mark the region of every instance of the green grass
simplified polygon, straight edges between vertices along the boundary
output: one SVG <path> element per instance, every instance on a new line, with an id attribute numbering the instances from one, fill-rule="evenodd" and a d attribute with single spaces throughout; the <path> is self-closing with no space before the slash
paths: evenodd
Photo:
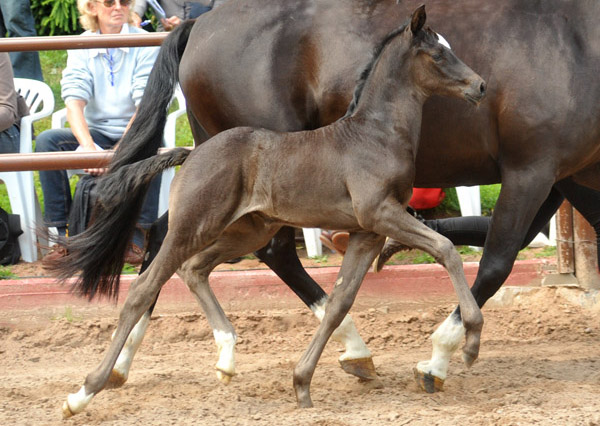
<path id="1" fill-rule="evenodd" d="M 64 318 L 69 323 L 81 321 L 83 318 L 79 316 L 74 316 L 72 307 L 68 306 L 64 308 L 64 312 L 60 315 L 52 317 L 52 320 L 59 320 Z"/>
<path id="2" fill-rule="evenodd" d="M 13 274 L 11 269 L 10 266 L 0 266 L 0 280 L 11 279 L 15 278 L 16 276 Z"/>
<path id="3" fill-rule="evenodd" d="M 67 55 L 66 51 L 43 51 L 39 53 L 45 82 L 50 86 L 54 94 L 55 104 L 55 112 L 65 107 L 64 103 L 60 95 L 60 81 L 62 76 L 62 72 L 66 64 Z M 176 142 L 177 146 L 188 146 L 193 145 L 193 139 L 186 114 L 178 118 L 176 129 Z M 4 182 L 0 182 L 0 207 L 9 212 L 12 212 Z M 51 128 L 51 116 L 34 123 L 34 134 L 37 135 L 43 131 Z M 44 211 L 43 196 L 39 180 L 39 173 L 34 171 L 34 179 L 36 192 L 42 209 Z M 78 176 L 71 177 L 71 190 L 73 191 L 78 180 Z"/>
<path id="4" fill-rule="evenodd" d="M 436 263 L 435 259 L 430 255 L 427 253 L 423 252 L 419 252 L 414 258 L 412 261 L 413 264 L 429 264 Z"/>

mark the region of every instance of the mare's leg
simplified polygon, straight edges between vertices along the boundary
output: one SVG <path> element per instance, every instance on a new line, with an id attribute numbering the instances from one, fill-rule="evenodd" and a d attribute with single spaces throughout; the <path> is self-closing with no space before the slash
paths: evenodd
<path id="1" fill-rule="evenodd" d="M 122 386 L 127 380 L 130 369 L 135 355 L 141 344 L 150 321 L 151 315 L 158 299 L 158 293 L 154 301 L 146 313 L 140 319 L 131 332 L 116 362 L 110 377 L 107 387 L 113 388 Z M 168 212 L 166 212 L 151 227 L 148 234 L 148 242 L 145 257 L 140 270 L 140 275 L 147 269 L 156 256 L 166 235 L 168 228 Z"/>
<path id="2" fill-rule="evenodd" d="M 307 273 L 298 259 L 295 243 L 295 233 L 294 228 L 284 227 L 276 235 L 267 246 L 257 251 L 256 255 L 276 273 L 300 298 L 313 312 L 318 319 L 322 320 L 328 299 L 327 295 L 323 290 Z M 344 345 L 345 351 L 339 358 L 340 364 L 345 371 L 362 379 L 372 380 L 376 378 L 376 374 L 371 353 L 359 334 L 351 317 L 347 315 L 332 335 L 332 339 L 338 341 Z"/>
<path id="3" fill-rule="evenodd" d="M 368 269 L 383 246 L 384 238 L 375 234 L 364 233 L 350 235 L 349 245 L 341 267 L 332 293 L 328 301 L 323 318 L 319 327 L 308 347 L 295 368 L 293 380 L 298 406 L 302 408 L 312 407 L 312 401 L 310 395 L 310 384 L 318 361 L 325 345 L 336 327 L 342 322 L 353 303 L 365 275 Z"/>
<path id="4" fill-rule="evenodd" d="M 539 176 L 528 176 L 524 174 L 508 173 L 503 180 L 502 190 L 493 214 L 475 282 L 471 290 L 479 307 L 483 306 L 486 301 L 497 292 L 510 273 L 519 250 L 531 235 L 535 236 L 556 210 L 562 201 L 562 196 L 556 191 L 551 191 L 552 182 L 551 177 L 545 180 Z M 442 389 L 443 380 L 447 377 L 448 364 L 453 353 L 459 346 L 464 330 L 461 321 L 461 310 L 458 306 L 432 335 L 433 351 L 431 360 L 419 362 L 415 373 L 422 387 L 430 392 Z"/>
<path id="5" fill-rule="evenodd" d="M 77 393 L 69 395 L 63 406 L 63 416 L 69 417 L 82 411 L 89 403 L 95 394 L 105 388 L 115 363 L 131 331 L 144 313 L 149 308 L 156 298 L 161 287 L 173 274 L 181 263 L 181 259 L 186 257 L 175 243 L 167 237 L 164 247 L 159 253 L 155 261 L 132 285 L 120 314 L 119 321 L 114 338 L 101 364 L 91 373 L 87 376 L 84 384 Z"/>

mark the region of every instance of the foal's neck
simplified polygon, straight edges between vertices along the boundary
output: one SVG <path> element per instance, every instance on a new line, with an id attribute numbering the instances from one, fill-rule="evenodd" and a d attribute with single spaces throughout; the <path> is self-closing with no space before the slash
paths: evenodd
<path id="1" fill-rule="evenodd" d="M 409 54 L 398 55 L 398 49 L 390 45 L 383 50 L 366 82 L 355 111 L 348 119 L 359 122 L 370 122 L 385 134 L 390 143 L 397 143 L 399 137 L 416 147 L 420 134 L 422 107 L 427 98 L 425 91 L 421 90 L 412 80 Z M 365 123 L 364 130 L 372 133 L 373 127 Z M 394 40 L 389 44 L 402 43 L 402 40 Z"/>

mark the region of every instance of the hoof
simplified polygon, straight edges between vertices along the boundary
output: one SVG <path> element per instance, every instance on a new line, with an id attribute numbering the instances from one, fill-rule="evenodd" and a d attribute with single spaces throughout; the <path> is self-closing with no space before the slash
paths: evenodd
<path id="1" fill-rule="evenodd" d="M 311 399 L 309 397 L 308 401 L 302 401 L 298 400 L 297 403 L 299 409 L 304 409 L 313 408 L 314 405 L 313 404 Z"/>
<path id="2" fill-rule="evenodd" d="M 478 356 L 470 354 L 464 353 L 464 351 L 462 357 L 464 364 L 469 368 L 471 367 L 478 357 Z"/>
<path id="3" fill-rule="evenodd" d="M 116 370 L 112 370 L 111 374 L 109 378 L 105 387 L 105 389 L 111 389 L 118 388 L 124 385 L 128 378 L 120 372 Z"/>
<path id="4" fill-rule="evenodd" d="M 62 406 L 62 411 L 63 419 L 67 419 L 75 415 L 76 414 L 72 412 L 69 406 L 67 401 L 65 401 Z"/>
<path id="5" fill-rule="evenodd" d="M 362 358 L 339 361 L 342 368 L 346 373 L 353 375 L 363 380 L 373 380 L 377 378 L 375 367 L 373 361 L 371 357 L 366 358 Z"/>
<path id="6" fill-rule="evenodd" d="M 421 388 L 421 389 L 428 393 L 432 393 L 439 392 L 443 391 L 444 380 L 441 379 L 428 373 L 425 373 L 414 367 L 413 372 L 417 383 Z"/>
<path id="7" fill-rule="evenodd" d="M 216 374 L 219 381 L 226 385 L 228 385 L 230 383 L 231 379 L 233 376 L 233 374 L 230 374 L 219 369 L 216 369 Z"/>

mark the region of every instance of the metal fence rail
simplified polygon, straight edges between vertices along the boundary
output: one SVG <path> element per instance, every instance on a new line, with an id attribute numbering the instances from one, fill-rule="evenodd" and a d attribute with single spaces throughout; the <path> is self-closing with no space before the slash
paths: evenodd
<path id="1" fill-rule="evenodd" d="M 169 33 L 163 32 L 158 33 L 138 34 L 78 36 L 0 38 L 0 52 L 82 49 L 108 47 L 128 47 L 159 46 Z M 106 166 L 112 157 L 113 151 L 103 152 L 75 152 L 53 153 L 34 153 L 0 154 L 0 172 L 11 171 L 55 170 L 93 168 Z"/>

